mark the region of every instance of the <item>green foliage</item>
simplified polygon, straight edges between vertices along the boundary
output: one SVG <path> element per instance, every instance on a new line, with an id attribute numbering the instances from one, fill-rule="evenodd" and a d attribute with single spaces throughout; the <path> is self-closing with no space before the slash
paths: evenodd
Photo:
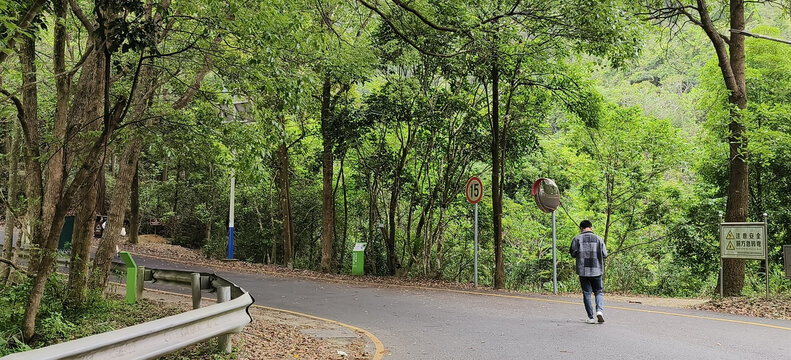
<path id="1" fill-rule="evenodd" d="M 727 126 L 730 116 L 720 72 L 705 34 L 654 29 L 630 15 L 640 11 L 635 1 L 550 1 L 518 4 L 520 12 L 510 14 L 498 1 L 413 1 L 408 4 L 436 26 L 387 1 L 374 2 L 392 24 L 360 3 L 335 0 L 322 2 L 273 0 L 254 4 L 236 1 L 177 1 L 180 17 L 155 7 L 173 28 L 171 40 L 152 48 L 149 24 L 133 20 L 143 2 L 119 2 L 130 11 L 121 26 L 124 46 L 154 54 L 152 64 L 162 75 L 162 87 L 146 112 L 152 121 L 144 127 L 126 126 L 113 141 L 113 151 L 136 131 L 144 133 L 147 141 L 140 161 L 142 232 L 153 233 L 146 220 L 155 216 L 165 223 L 157 232 L 175 244 L 201 249 L 207 257 L 226 257 L 230 174 L 236 175 L 235 234 L 237 259 L 283 264 L 281 171 L 287 172 L 296 267 L 318 270 L 321 257 L 322 153 L 327 140 L 334 155 L 335 269 L 348 273 L 353 243 L 367 242 L 366 272 L 387 275 L 385 241 L 394 233 L 398 275 L 472 281 L 472 209 L 461 192 L 469 176 L 482 177 L 487 194 L 479 205 L 480 283 L 491 284 L 494 263 L 491 186 L 492 65 L 496 59 L 500 75 L 500 134 L 503 145 L 503 222 L 507 287 L 547 292 L 551 286 L 551 218 L 534 206 L 529 186 L 540 177 L 554 178 L 562 193 L 562 207 L 556 212 L 560 291 L 574 291 L 579 287 L 567 249 L 581 219 L 591 219 L 611 251 L 605 283 L 609 290 L 665 295 L 693 296 L 712 292 L 718 268 L 716 215 L 724 209 L 727 180 Z M 771 261 L 780 262 L 779 245 L 791 243 L 789 196 L 791 152 L 791 47 L 757 39 L 747 39 L 748 108 L 744 114 L 751 172 L 751 219 L 770 212 Z M 41 336 L 59 339 L 80 322 L 51 298 L 41 320 L 48 330 Z M 750 4 L 759 23 L 752 31 L 776 37 L 789 37 L 788 25 L 774 9 Z M 175 111 L 169 98 L 186 92 L 203 65 L 211 68 L 189 106 Z M 115 53 L 114 72 L 131 68 L 138 58 L 131 53 Z M 12 1 L 0 17 L 0 36 L 19 11 L 20 4 Z M 42 86 L 41 114 L 51 114 L 55 96 Z M 330 116 L 321 116 L 324 80 L 330 84 Z M 132 81 L 123 76 L 113 86 L 113 96 L 126 95 Z M 8 88 L 19 86 L 19 72 L 11 71 L 2 79 Z M 285 148 L 289 157 L 288 170 L 280 168 L 278 152 Z M 777 291 L 788 291 L 786 282 L 772 280 Z M 181 51 L 169 62 L 155 55 Z M 3 103 L 0 113 L 11 115 L 14 110 Z M 69 18 L 70 29 L 80 24 Z"/>
<path id="2" fill-rule="evenodd" d="M 65 275 L 53 274 L 48 280 L 41 303 L 36 326 L 36 335 L 27 345 L 22 342 L 21 325 L 25 305 L 32 286 L 32 281 L 0 288 L 0 308 L 5 310 L 0 312 L 0 356 L 37 348 L 109 331 L 181 312 L 178 308 L 162 308 L 160 304 L 143 300 L 134 305 L 126 304 L 121 297 L 104 298 L 100 291 L 89 292 L 85 302 L 78 304 L 67 304 L 63 295 L 66 291 L 67 282 Z"/>

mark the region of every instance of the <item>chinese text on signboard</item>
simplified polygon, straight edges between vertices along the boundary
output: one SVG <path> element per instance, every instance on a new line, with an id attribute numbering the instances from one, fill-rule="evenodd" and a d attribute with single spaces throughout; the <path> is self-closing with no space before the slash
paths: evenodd
<path id="1" fill-rule="evenodd" d="M 761 259 L 765 259 L 766 255 L 766 237 L 765 228 L 763 223 L 756 223 L 752 224 L 748 223 L 734 224 L 722 223 L 720 237 L 721 245 L 721 252 L 722 258 Z"/>

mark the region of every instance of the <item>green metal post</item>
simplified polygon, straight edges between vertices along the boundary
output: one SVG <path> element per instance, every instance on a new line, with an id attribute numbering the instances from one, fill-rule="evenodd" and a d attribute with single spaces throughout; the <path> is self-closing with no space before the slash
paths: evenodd
<path id="1" fill-rule="evenodd" d="M 367 243 L 356 243 L 353 250 L 352 261 L 352 275 L 364 275 L 364 251 Z"/>
<path id="2" fill-rule="evenodd" d="M 137 275 L 138 269 L 130 253 L 122 250 L 119 254 L 123 260 L 125 264 L 127 269 L 126 296 L 127 303 L 132 304 L 136 303 L 137 293 Z"/>

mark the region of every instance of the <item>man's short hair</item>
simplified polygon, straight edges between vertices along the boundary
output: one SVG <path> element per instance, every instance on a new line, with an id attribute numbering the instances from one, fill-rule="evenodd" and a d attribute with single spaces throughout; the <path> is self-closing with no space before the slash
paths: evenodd
<path id="1" fill-rule="evenodd" d="M 592 228 L 592 224 L 591 221 L 587 220 L 584 220 L 580 222 L 579 227 L 580 229 L 591 228 Z"/>

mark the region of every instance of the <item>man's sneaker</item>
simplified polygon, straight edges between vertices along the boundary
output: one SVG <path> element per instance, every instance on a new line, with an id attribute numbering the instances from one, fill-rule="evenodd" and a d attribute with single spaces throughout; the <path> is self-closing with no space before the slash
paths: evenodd
<path id="1" fill-rule="evenodd" d="M 596 322 L 596 320 L 592 318 L 590 318 L 585 321 L 589 324 L 595 324 Z"/>
<path id="2" fill-rule="evenodd" d="M 598 323 L 604 323 L 604 320 L 602 311 L 598 311 L 596 314 L 598 321 Z"/>

